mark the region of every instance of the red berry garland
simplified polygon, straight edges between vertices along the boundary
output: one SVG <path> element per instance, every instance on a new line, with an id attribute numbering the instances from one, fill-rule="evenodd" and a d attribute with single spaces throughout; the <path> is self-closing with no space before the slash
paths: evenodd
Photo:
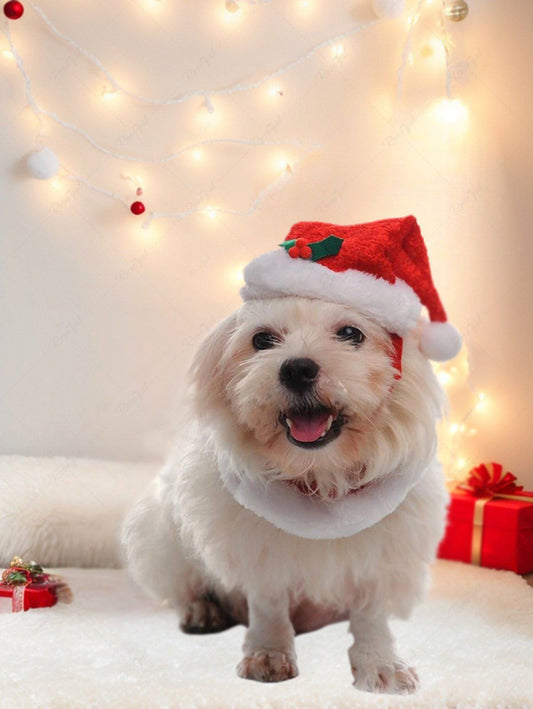
<path id="1" fill-rule="evenodd" d="M 17 20 L 23 15 L 24 11 L 24 7 L 22 3 L 15 0 L 11 0 L 4 4 L 3 10 L 5 15 L 8 19 Z"/>
<path id="2" fill-rule="evenodd" d="M 136 201 L 132 203 L 130 207 L 130 211 L 135 215 L 139 215 L 145 212 L 145 205 L 140 201 Z"/>

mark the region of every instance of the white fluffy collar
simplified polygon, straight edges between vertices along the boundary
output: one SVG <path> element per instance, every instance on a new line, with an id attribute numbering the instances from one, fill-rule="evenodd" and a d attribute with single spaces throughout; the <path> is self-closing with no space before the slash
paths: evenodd
<path id="1" fill-rule="evenodd" d="M 219 453 L 218 460 L 220 475 L 225 487 L 239 504 L 287 533 L 308 539 L 332 539 L 349 537 L 375 524 L 394 511 L 403 501 L 410 490 L 423 476 L 427 469 L 400 469 L 370 484 L 356 494 L 347 495 L 337 500 L 324 502 L 302 493 L 296 488 L 282 481 L 264 482 L 264 477 L 259 475 L 255 478 L 242 472 L 244 466 L 228 453 Z"/>

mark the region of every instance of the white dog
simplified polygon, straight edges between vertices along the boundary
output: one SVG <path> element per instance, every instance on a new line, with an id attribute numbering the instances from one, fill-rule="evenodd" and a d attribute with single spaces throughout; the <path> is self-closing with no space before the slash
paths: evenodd
<path id="1" fill-rule="evenodd" d="M 256 292 L 238 311 L 221 323 L 201 345 L 192 369 L 192 422 L 189 430 L 145 497 L 132 510 L 123 529 L 131 575 L 151 596 L 175 604 L 185 633 L 217 632 L 240 622 L 248 625 L 239 675 L 244 678 L 273 682 L 297 676 L 294 635 L 346 618 L 355 641 L 348 653 L 356 687 L 367 691 L 407 693 L 417 689 L 417 673 L 396 655 L 387 619 L 392 614 L 406 619 L 427 588 L 427 569 L 443 531 L 447 497 L 436 455 L 435 423 L 444 400 L 429 363 L 418 347 L 423 330 L 417 326 L 404 333 L 401 366 L 389 331 L 356 306 L 293 295 L 258 297 Z"/>

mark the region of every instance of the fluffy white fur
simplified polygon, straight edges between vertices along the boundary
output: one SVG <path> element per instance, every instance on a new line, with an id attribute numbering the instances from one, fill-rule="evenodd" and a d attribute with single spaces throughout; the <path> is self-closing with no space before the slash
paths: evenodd
<path id="1" fill-rule="evenodd" d="M 408 693 L 417 689 L 417 674 L 397 657 L 387 621 L 390 614 L 406 618 L 426 591 L 427 569 L 443 531 L 447 496 L 435 457 L 435 422 L 442 404 L 441 392 L 429 364 L 418 349 L 418 332 L 413 332 L 404 339 L 403 379 L 394 381 L 390 338 L 382 327 L 348 306 L 301 298 L 278 298 L 250 302 L 222 323 L 201 346 L 192 370 L 192 423 L 170 460 L 126 521 L 123 534 L 132 577 L 154 598 L 168 600 L 177 607 L 183 629 L 189 632 L 216 631 L 240 621 L 248 625 L 239 676 L 268 682 L 284 680 L 297 675 L 293 635 L 343 618 L 349 620 L 355 642 L 348 652 L 356 687 L 369 691 Z M 376 479 L 383 482 L 401 467 L 425 472 L 400 505 L 378 523 L 348 538 L 324 540 L 306 539 L 285 532 L 239 504 L 222 483 L 217 460 L 224 451 L 238 457 L 241 476 L 261 476 L 263 482 L 298 480 L 307 485 L 323 506 Z M 310 357 L 321 366 L 314 390 L 304 395 L 309 404 L 318 401 L 346 418 L 339 436 L 322 448 L 308 450 L 291 444 L 278 416 L 295 405 L 294 397 L 280 381 L 279 370 L 284 361 L 297 357 Z M 346 324 L 359 327 L 367 337 L 360 347 L 338 340 L 335 333 Z M 267 329 L 280 339 L 273 349 L 255 351 L 252 345 L 253 334 Z"/>

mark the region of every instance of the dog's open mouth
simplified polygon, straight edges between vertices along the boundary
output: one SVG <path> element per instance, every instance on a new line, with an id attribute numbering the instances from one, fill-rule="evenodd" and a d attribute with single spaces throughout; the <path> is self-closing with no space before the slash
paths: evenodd
<path id="1" fill-rule="evenodd" d="M 282 412 L 278 418 L 287 431 L 287 438 L 293 444 L 303 448 L 318 448 L 324 446 L 339 436 L 344 422 L 343 417 L 331 409 L 324 407 L 301 409 L 303 410 L 292 409 L 286 412 Z"/>

